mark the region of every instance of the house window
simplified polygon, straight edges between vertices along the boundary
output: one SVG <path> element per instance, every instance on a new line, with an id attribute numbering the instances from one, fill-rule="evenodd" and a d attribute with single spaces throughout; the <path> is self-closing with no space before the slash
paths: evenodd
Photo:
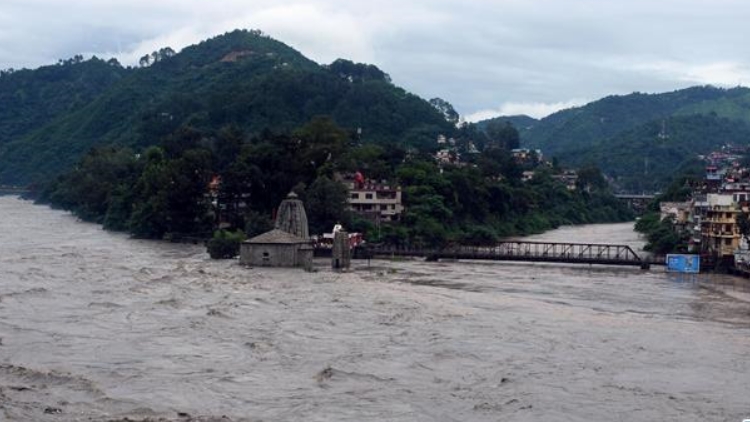
<path id="1" fill-rule="evenodd" d="M 366 193 L 365 196 L 366 199 L 373 199 L 373 194 L 371 193 Z"/>
<path id="2" fill-rule="evenodd" d="M 352 193 L 350 197 L 352 199 L 359 199 L 359 194 L 357 193 Z"/>
<path id="3" fill-rule="evenodd" d="M 725 241 L 725 245 L 731 245 L 732 241 L 732 239 L 728 238 L 726 238 Z"/>

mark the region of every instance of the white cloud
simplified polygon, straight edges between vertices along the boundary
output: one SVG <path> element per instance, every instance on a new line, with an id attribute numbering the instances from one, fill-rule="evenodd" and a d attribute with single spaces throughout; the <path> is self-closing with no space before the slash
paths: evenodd
<path id="1" fill-rule="evenodd" d="M 211 18 L 163 31 L 152 37 L 148 37 L 131 46 L 125 51 L 110 51 L 108 54 L 117 56 L 121 63 L 135 65 L 140 57 L 162 47 L 169 46 L 178 51 L 187 46 L 235 29 L 257 29 L 299 50 L 308 57 L 321 63 L 328 63 L 338 58 L 346 58 L 357 61 L 370 62 L 374 60 L 370 31 L 357 17 L 350 13 L 330 9 L 323 5 L 295 3 L 284 5 L 271 5 L 267 7 L 252 7 L 241 9 L 241 13 L 231 14 L 205 11 Z"/>
<path id="2" fill-rule="evenodd" d="M 357 61 L 372 61 L 373 56 L 369 30 L 364 23 L 351 13 L 318 5 L 305 3 L 273 7 L 249 14 L 241 18 L 223 22 L 222 27 L 238 28 L 256 28 L 300 50 L 309 57 L 317 61 L 325 63 L 344 57 Z"/>
<path id="3" fill-rule="evenodd" d="M 590 102 L 582 99 L 575 99 L 564 102 L 546 103 L 537 102 L 535 103 L 522 102 L 518 103 L 510 102 L 502 104 L 499 108 L 482 110 L 470 114 L 465 117 L 465 121 L 474 122 L 500 116 L 525 115 L 539 119 L 558 111 L 580 106 Z"/>
<path id="4" fill-rule="evenodd" d="M 734 61 L 727 61 L 700 63 L 694 63 L 675 61 L 655 61 L 653 62 L 643 63 L 632 66 L 634 70 L 645 73 L 654 73 L 660 75 L 663 79 L 677 80 L 693 84 L 704 84 L 722 86 L 728 86 L 747 85 L 750 81 L 750 65 L 746 63 L 742 63 Z"/>
<path id="5" fill-rule="evenodd" d="M 340 57 L 374 64 L 390 74 L 398 85 L 425 98 L 440 96 L 473 119 L 491 115 L 524 113 L 538 117 L 580 103 L 569 98 L 596 98 L 615 93 L 671 91 L 692 84 L 738 85 L 750 83 L 750 61 L 742 41 L 750 37 L 750 3 L 740 0 L 632 0 L 625 2 L 605 2 L 598 0 L 380 0 L 365 2 L 344 0 L 159 0 L 3 0 L 0 4 L 0 68 L 36 67 L 81 53 L 103 57 L 117 56 L 124 64 L 136 64 L 139 57 L 166 45 L 178 50 L 186 46 L 237 28 L 259 29 L 323 64 Z"/>

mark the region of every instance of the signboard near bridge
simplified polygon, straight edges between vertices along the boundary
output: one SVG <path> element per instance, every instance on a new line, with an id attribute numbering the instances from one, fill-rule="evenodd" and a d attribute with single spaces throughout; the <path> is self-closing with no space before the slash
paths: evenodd
<path id="1" fill-rule="evenodd" d="M 668 272 L 691 273 L 700 273 L 700 255 L 682 254 L 668 254 L 666 257 L 666 266 Z"/>

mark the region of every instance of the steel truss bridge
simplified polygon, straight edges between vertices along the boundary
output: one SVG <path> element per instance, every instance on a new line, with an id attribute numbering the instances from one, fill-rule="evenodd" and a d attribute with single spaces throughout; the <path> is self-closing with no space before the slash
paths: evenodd
<path id="1" fill-rule="evenodd" d="M 652 264 L 663 264 L 663 262 L 652 262 L 641 258 L 627 245 L 575 243 L 540 242 L 522 241 L 504 241 L 491 246 L 451 246 L 439 249 L 404 248 L 381 245 L 370 245 L 365 249 L 366 256 L 422 256 L 434 261 L 442 259 L 461 259 L 484 260 L 540 262 L 636 266 L 646 269 Z"/>

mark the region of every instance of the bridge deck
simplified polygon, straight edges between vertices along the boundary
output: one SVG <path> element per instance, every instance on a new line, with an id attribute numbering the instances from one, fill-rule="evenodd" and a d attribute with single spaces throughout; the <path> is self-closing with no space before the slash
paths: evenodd
<path id="1" fill-rule="evenodd" d="M 465 259 L 511 261 L 550 262 L 613 265 L 645 266 L 649 264 L 643 260 L 628 245 L 568 243 L 545 242 L 509 241 L 499 243 L 493 246 L 456 246 L 439 249 L 398 248 L 381 246 L 369 248 L 369 255 L 412 256 L 424 256 L 431 260 L 448 259 Z"/>

